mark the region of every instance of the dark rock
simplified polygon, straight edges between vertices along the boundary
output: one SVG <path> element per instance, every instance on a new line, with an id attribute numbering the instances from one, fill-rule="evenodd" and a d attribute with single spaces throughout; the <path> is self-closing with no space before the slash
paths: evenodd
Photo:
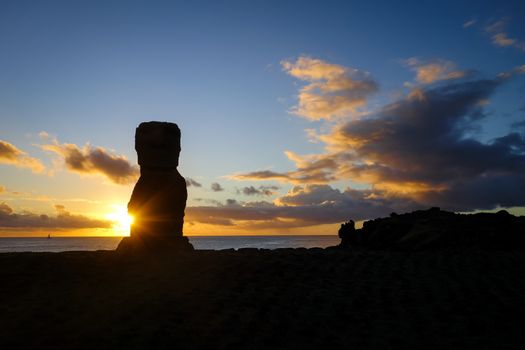
<path id="1" fill-rule="evenodd" d="M 344 248 L 349 247 L 354 244 L 357 240 L 354 220 L 350 220 L 350 221 L 343 223 L 340 228 L 338 232 L 338 235 L 340 239 L 341 237 L 341 242 L 338 247 Z"/>
<path id="2" fill-rule="evenodd" d="M 242 248 L 238 248 L 237 251 L 243 253 L 257 253 L 259 252 L 259 248 L 249 247 L 244 247 Z"/>
<path id="3" fill-rule="evenodd" d="M 324 248 L 316 247 L 311 247 L 313 248 L 308 248 L 308 251 L 311 252 L 318 252 L 316 253 L 324 252 Z"/>
<path id="4" fill-rule="evenodd" d="M 180 143 L 181 132 L 177 125 L 173 123 L 152 121 L 141 123 L 136 130 L 135 139 L 135 146 L 138 156 L 138 162 L 140 166 L 140 177 L 133 190 L 128 207 L 128 213 L 134 217 L 129 238 L 123 239 L 116 250 L 144 249 L 152 251 L 174 251 L 193 250 L 193 246 L 189 242 L 187 237 L 183 237 L 184 212 L 187 198 L 186 182 L 177 169 L 179 156 L 181 150 Z"/>
<path id="5" fill-rule="evenodd" d="M 359 247 L 378 249 L 420 250 L 437 249 L 464 248 L 468 247 L 486 249 L 525 249 L 525 216 L 516 217 L 503 210 L 493 213 L 458 214 L 441 210 L 440 208 L 434 207 L 427 210 L 418 210 L 410 213 L 391 215 L 387 218 L 378 218 L 364 222 L 363 228 L 355 230 L 352 221 L 342 224 L 338 234 L 341 239 L 340 248 Z"/>

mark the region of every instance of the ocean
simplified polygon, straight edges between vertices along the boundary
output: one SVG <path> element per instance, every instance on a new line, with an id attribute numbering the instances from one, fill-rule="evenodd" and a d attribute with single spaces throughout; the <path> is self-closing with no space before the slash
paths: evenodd
<path id="1" fill-rule="evenodd" d="M 337 236 L 320 235 L 312 236 L 296 236 L 285 235 L 281 236 L 188 236 L 189 240 L 197 250 L 206 250 L 210 249 L 217 250 L 233 248 L 235 249 L 244 248 L 262 248 L 266 249 L 287 248 L 297 248 L 301 247 L 308 248 L 318 247 L 323 248 L 339 244 L 340 240 Z M 11 252 L 51 252 L 76 251 L 115 250 L 122 237 L 51 237 L 53 238 L 29 237 L 20 238 L 0 238 L 0 253 Z"/>

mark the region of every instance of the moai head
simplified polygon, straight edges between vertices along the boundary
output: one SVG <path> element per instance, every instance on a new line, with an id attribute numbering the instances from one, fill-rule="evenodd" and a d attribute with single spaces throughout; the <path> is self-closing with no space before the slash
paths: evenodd
<path id="1" fill-rule="evenodd" d="M 141 123 L 136 129 L 135 138 L 135 149 L 138 155 L 138 162 L 141 167 L 152 168 L 176 168 L 179 163 L 179 157 L 181 149 L 180 143 L 181 133 L 177 125 L 173 123 L 165 122 L 150 121 Z"/>

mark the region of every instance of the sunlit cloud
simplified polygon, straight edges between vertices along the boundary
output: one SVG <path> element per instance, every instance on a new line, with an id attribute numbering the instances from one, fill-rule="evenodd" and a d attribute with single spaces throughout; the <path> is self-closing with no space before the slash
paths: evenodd
<path id="1" fill-rule="evenodd" d="M 266 201 L 252 202 L 239 202 L 235 200 L 230 200 L 223 204 L 218 204 L 214 206 L 187 207 L 185 220 L 188 222 L 221 225 L 226 226 L 236 226 L 240 230 L 254 230 L 304 227 L 338 223 L 350 219 L 360 220 L 371 217 L 386 215 L 394 211 L 404 211 L 416 208 L 418 204 L 409 200 L 380 197 L 372 197 L 370 191 L 360 191 L 347 188 L 344 192 L 327 185 L 307 185 L 303 186 L 296 186 L 285 195 L 272 203 Z"/>
<path id="2" fill-rule="evenodd" d="M 370 78 L 368 74 L 354 69 L 312 58 L 305 56 L 301 56 L 295 62 L 287 60 L 281 62 L 282 69 L 290 75 L 308 83 L 300 89 L 298 97 L 298 105 L 293 108 L 291 113 L 313 120 L 329 119 L 336 117 L 351 115 L 366 104 L 367 97 L 378 90 L 377 84 Z"/>
<path id="3" fill-rule="evenodd" d="M 501 83 L 497 80 L 479 80 L 462 83 L 457 83 L 422 91 L 423 99 L 408 98 L 385 107 L 371 118 L 353 121 L 334 128 L 331 138 L 325 139 L 341 149 L 341 153 L 333 154 L 333 160 L 339 165 L 333 175 L 339 179 L 347 179 L 371 184 L 374 189 L 409 197 L 423 204 L 443 203 L 464 210 L 479 207 L 488 208 L 500 205 L 518 205 L 525 204 L 524 200 L 518 200 L 515 194 L 505 190 L 508 186 L 502 186 L 502 182 L 514 183 L 525 177 L 525 142 L 522 134 L 512 133 L 485 144 L 465 136 L 485 116 L 480 101 L 488 98 Z M 484 191 L 481 186 L 469 195 L 463 189 L 460 201 L 458 191 L 479 181 L 487 184 Z M 494 197 L 491 189 L 500 185 L 501 189 L 500 195 Z M 482 193 L 487 197 L 481 201 Z M 441 197 L 434 195 L 441 192 Z"/>
<path id="4" fill-rule="evenodd" d="M 375 214 L 387 209 L 425 207 L 437 205 L 450 210 L 464 211 L 525 205 L 525 188 L 517 184 L 525 182 L 525 134 L 518 124 L 514 125 L 515 131 L 487 142 L 482 142 L 471 137 L 472 133 L 486 117 L 486 106 L 494 92 L 511 77 L 522 72 L 519 66 L 492 79 L 480 79 L 473 75 L 456 70 L 454 65 L 447 61 L 432 62 L 435 66 L 417 60 L 409 63 L 418 73 L 418 80 L 422 85 L 416 86 L 398 100 L 360 118 L 337 123 L 327 134 L 316 134 L 316 139 L 325 144 L 325 153 L 301 155 L 288 151 L 284 153 L 295 165 L 295 170 L 283 172 L 264 170 L 231 175 L 235 180 L 273 180 L 297 185 L 286 195 L 278 198 L 273 202 L 279 207 L 326 206 L 344 202 L 357 217 Z M 334 181 L 350 181 L 368 186 L 368 190 L 351 190 L 353 201 L 341 201 L 342 192 L 329 186 Z M 359 208 L 366 208 L 369 201 L 375 201 L 374 212 L 365 213 Z M 439 85 L 430 84 L 441 80 Z M 353 208 L 350 203 L 358 204 Z M 294 219 L 286 215 L 287 220 Z"/>
<path id="5" fill-rule="evenodd" d="M 286 182 L 293 180 L 291 176 L 287 173 L 282 173 L 276 172 L 269 170 L 261 170 L 259 171 L 255 171 L 230 175 L 229 178 L 236 180 L 276 180 Z"/>
<path id="6" fill-rule="evenodd" d="M 509 37 L 509 35 L 506 30 L 508 19 L 500 19 L 500 20 L 493 22 L 489 25 L 485 27 L 485 31 L 491 36 L 492 43 L 497 46 L 502 47 L 513 47 L 523 51 L 525 51 L 525 42 L 521 40 L 514 38 Z"/>
<path id="7" fill-rule="evenodd" d="M 38 214 L 28 211 L 23 211 L 17 214 L 7 203 L 3 202 L 0 205 L 0 228 L 14 228 L 18 227 L 35 228 L 65 228 L 69 229 L 92 228 L 111 228 L 113 224 L 110 220 L 93 219 L 83 215 L 72 214 L 62 205 L 55 205 L 56 214 L 55 216 L 51 216 L 44 214 Z"/>
<path id="8" fill-rule="evenodd" d="M 326 154 L 300 155 L 290 151 L 285 151 L 285 155 L 295 164 L 296 170 L 285 172 L 277 172 L 268 170 L 256 171 L 251 172 L 234 174 L 229 177 L 235 180 L 274 180 L 285 183 L 300 184 L 314 184 L 327 183 L 338 180 L 334 174 L 338 166 L 336 162 L 334 154 Z M 328 136 L 324 135 L 321 139 Z"/>
<path id="9" fill-rule="evenodd" d="M 89 144 L 87 144 L 82 148 L 74 144 L 66 143 L 61 144 L 57 140 L 53 140 L 52 143 L 41 145 L 41 148 L 57 155 L 62 159 L 65 165 L 68 170 L 79 174 L 92 175 L 103 175 L 116 184 L 129 184 L 135 182 L 139 174 L 138 167 L 130 163 L 128 159 L 124 156 L 116 154 L 102 147 L 94 147 Z"/>
<path id="10" fill-rule="evenodd" d="M 0 163 L 11 165 L 22 168 L 26 168 L 30 169 L 33 173 L 43 173 L 45 170 L 45 168 L 41 161 L 35 158 L 28 156 L 26 152 L 22 151 L 12 144 L 6 141 L 0 140 Z"/>
<path id="11" fill-rule="evenodd" d="M 464 78 L 467 72 L 458 70 L 456 70 L 456 65 L 452 62 L 440 59 L 436 59 L 429 61 L 423 61 L 418 58 L 412 57 L 405 61 L 406 65 L 416 72 L 416 80 L 422 84 L 430 84 L 437 81 Z"/>

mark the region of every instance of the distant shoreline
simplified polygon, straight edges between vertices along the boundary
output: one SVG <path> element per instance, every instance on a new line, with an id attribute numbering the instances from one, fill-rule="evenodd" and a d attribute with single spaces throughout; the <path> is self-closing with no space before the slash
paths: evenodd
<path id="1" fill-rule="evenodd" d="M 214 249 L 218 250 L 225 249 L 251 248 L 274 249 L 278 248 L 319 247 L 323 248 L 339 244 L 340 240 L 337 236 L 331 235 L 274 235 L 272 236 L 188 236 L 190 242 L 194 245 L 195 249 Z M 122 237 L 114 237 L 53 237 L 49 239 L 46 237 L 28 237 L 0 238 L 0 252 L 19 252 L 23 251 L 44 252 L 79 251 L 114 250 L 122 239 Z"/>
<path id="2" fill-rule="evenodd" d="M 337 236 L 337 234 L 330 234 L 266 234 L 250 235 L 246 234 L 238 235 L 183 235 L 189 237 L 290 237 L 297 236 L 295 237 L 324 236 Z M 90 236 L 86 236 L 82 235 L 76 236 L 64 236 L 60 235 L 56 236 L 51 235 L 51 238 L 118 238 L 129 237 L 129 235 L 119 236 L 106 235 L 96 236 L 98 235 Z M 47 233 L 46 235 L 30 236 L 0 236 L 0 239 L 5 238 L 48 238 Z"/>

